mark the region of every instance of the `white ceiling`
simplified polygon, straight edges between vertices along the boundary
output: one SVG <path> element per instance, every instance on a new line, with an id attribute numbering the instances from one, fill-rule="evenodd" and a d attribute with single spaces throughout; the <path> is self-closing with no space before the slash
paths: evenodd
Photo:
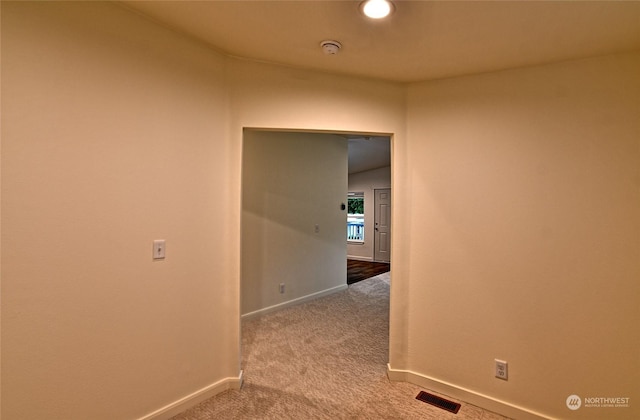
<path id="1" fill-rule="evenodd" d="M 640 50 L 640 1 L 395 1 L 395 13 L 384 20 L 376 21 L 365 18 L 359 11 L 360 1 L 326 0 L 283 1 L 279 0 L 193 1 L 136 1 L 126 0 L 119 3 L 165 26 L 188 35 L 227 55 L 315 70 L 402 83 L 428 80 L 508 69 L 619 52 Z M 366 141 L 363 136 L 349 136 L 350 174 L 389 165 L 389 138 L 376 138 Z M 332 39 L 342 43 L 343 47 L 338 55 L 325 55 L 320 46 L 321 40 Z"/>
<path id="2" fill-rule="evenodd" d="M 390 166 L 391 162 L 390 157 L 390 137 L 358 135 L 348 136 L 348 172 L 351 174 Z"/>
<path id="3" fill-rule="evenodd" d="M 277 1 L 269 0 L 247 1 L 184 1 L 123 1 L 125 5 L 167 26 L 196 38 L 225 54 L 298 67 L 398 82 L 408 82 L 478 73 L 640 49 L 640 1 L 395 1 L 396 9 L 393 15 L 381 21 L 367 19 L 359 13 L 359 1 Z M 337 56 L 324 55 L 319 44 L 326 39 L 336 39 L 344 46 Z"/>

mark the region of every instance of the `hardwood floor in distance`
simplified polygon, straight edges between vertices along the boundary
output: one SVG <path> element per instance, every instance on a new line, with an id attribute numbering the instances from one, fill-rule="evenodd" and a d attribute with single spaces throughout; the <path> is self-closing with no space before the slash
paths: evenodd
<path id="1" fill-rule="evenodd" d="M 365 261 L 351 259 L 347 259 L 347 284 L 352 284 L 383 273 L 390 271 L 390 264 L 388 263 Z"/>

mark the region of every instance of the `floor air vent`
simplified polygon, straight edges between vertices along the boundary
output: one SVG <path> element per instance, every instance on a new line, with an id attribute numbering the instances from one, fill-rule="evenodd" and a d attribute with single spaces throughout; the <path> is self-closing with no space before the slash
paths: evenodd
<path id="1" fill-rule="evenodd" d="M 435 406 L 455 414 L 458 412 L 461 406 L 460 404 L 456 403 L 423 391 L 420 391 L 416 398 L 417 399 L 424 402 Z"/>

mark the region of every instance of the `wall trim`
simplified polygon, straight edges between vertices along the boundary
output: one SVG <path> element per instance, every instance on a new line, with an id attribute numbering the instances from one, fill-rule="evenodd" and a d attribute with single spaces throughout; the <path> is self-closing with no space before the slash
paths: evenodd
<path id="1" fill-rule="evenodd" d="M 373 262 L 373 257 L 369 257 L 357 256 L 347 255 L 347 259 L 350 259 L 362 261 Z M 357 245 L 360 245 L 360 243 L 355 244 Z M 355 243 L 348 243 L 350 244 L 354 244 Z M 362 244 L 364 244 L 363 242 Z"/>
<path id="2" fill-rule="evenodd" d="M 167 405 L 151 413 L 139 418 L 138 420 L 166 420 L 198 404 L 203 401 L 229 389 L 240 389 L 243 382 L 243 373 L 242 369 L 237 377 L 229 377 L 207 386 L 174 402 Z"/>
<path id="3" fill-rule="evenodd" d="M 348 288 L 348 285 L 344 284 L 344 285 L 337 286 L 304 296 L 284 302 L 261 309 L 241 315 L 242 320 L 250 319 L 262 315 L 292 306 L 297 305 L 312 300 L 335 293 L 342 291 Z"/>
<path id="4" fill-rule="evenodd" d="M 394 369 L 387 363 L 387 373 L 389 380 L 399 382 L 408 382 L 428 389 L 443 395 L 465 402 L 475 405 L 482 408 L 511 418 L 515 418 L 525 420 L 547 420 L 552 418 L 535 411 L 500 400 L 444 381 L 421 374 L 408 370 Z"/>

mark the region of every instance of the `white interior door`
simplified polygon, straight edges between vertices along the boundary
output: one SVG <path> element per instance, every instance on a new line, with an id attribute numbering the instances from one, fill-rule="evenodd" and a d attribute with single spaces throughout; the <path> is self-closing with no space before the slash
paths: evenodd
<path id="1" fill-rule="evenodd" d="M 391 221 L 391 189 L 376 189 L 374 192 L 375 219 L 374 232 L 374 261 L 390 262 L 390 243 Z"/>

